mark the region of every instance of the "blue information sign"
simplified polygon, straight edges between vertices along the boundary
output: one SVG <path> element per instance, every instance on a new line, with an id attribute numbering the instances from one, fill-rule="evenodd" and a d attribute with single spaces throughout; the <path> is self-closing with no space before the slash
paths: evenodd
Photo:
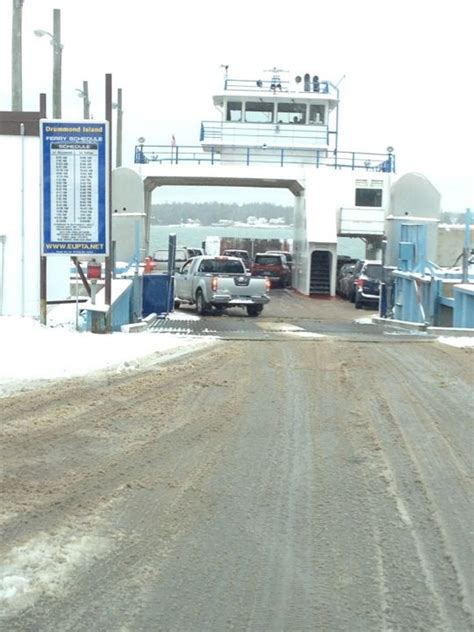
<path id="1" fill-rule="evenodd" d="M 42 215 L 42 255 L 60 254 L 73 256 L 90 255 L 109 255 L 108 234 L 108 171 L 108 123 L 93 121 L 68 122 L 60 120 L 42 120 L 40 125 L 41 133 Z"/>

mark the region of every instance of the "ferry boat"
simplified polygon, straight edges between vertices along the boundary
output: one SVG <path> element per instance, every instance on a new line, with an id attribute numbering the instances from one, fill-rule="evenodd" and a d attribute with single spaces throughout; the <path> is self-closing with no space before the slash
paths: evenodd
<path id="1" fill-rule="evenodd" d="M 146 145 L 144 139 L 135 149 L 135 159 L 145 188 L 145 216 L 149 217 L 152 190 L 162 185 L 238 186 L 268 188 L 286 188 L 294 195 L 293 288 L 306 295 L 335 296 L 338 257 L 337 236 L 360 238 L 365 241 L 367 258 L 379 258 L 389 214 L 400 213 L 438 218 L 440 213 L 440 195 L 427 179 L 417 174 L 408 174 L 400 179 L 396 174 L 396 159 L 392 146 L 379 153 L 340 149 L 339 120 L 340 97 L 338 84 L 308 72 L 291 75 L 276 67 L 253 79 L 232 79 L 226 66 L 223 86 L 213 97 L 214 104 L 220 113 L 218 120 L 204 120 L 200 126 L 200 146 L 180 146 L 173 141 L 166 145 Z M 149 228 L 145 227 L 145 238 L 149 239 Z"/>

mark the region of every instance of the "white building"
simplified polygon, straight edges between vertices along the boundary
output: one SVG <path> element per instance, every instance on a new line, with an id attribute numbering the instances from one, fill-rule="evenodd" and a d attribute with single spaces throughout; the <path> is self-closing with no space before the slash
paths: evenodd
<path id="1" fill-rule="evenodd" d="M 41 216 L 40 199 L 40 157 L 39 120 L 46 117 L 46 105 L 45 96 L 41 95 L 39 112 L 0 112 L 0 163 L 2 206 L 0 210 L 0 315 L 30 316 L 38 318 L 40 314 L 40 220 Z M 46 267 L 47 300 L 63 299 L 69 295 L 69 257 L 60 257 L 50 258 Z"/>

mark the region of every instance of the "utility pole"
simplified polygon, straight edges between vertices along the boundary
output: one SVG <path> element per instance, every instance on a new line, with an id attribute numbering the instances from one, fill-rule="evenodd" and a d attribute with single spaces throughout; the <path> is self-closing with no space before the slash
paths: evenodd
<path id="1" fill-rule="evenodd" d="M 122 103 L 122 89 L 118 87 L 117 94 L 117 102 L 113 104 L 113 108 L 117 110 L 116 137 L 116 167 L 120 167 L 122 164 L 122 120 L 123 116 Z"/>
<path id="2" fill-rule="evenodd" d="M 53 9 L 53 37 L 52 41 L 53 49 L 53 119 L 60 119 L 62 114 L 61 101 L 61 88 L 62 66 L 62 55 L 61 32 L 61 13 L 59 9 Z"/>
<path id="3" fill-rule="evenodd" d="M 22 111 L 22 23 L 22 11 L 24 0 L 13 0 L 12 9 L 13 7 L 12 18 L 12 111 Z"/>
<path id="4" fill-rule="evenodd" d="M 82 96 L 83 100 L 83 113 L 84 119 L 90 119 L 90 104 L 88 88 L 88 81 L 83 81 L 83 88 L 81 96 Z"/>
<path id="5" fill-rule="evenodd" d="M 61 119 L 61 87 L 62 65 L 62 51 L 63 47 L 61 43 L 61 24 L 60 9 L 53 9 L 53 35 L 48 31 L 41 29 L 35 29 L 34 34 L 39 37 L 42 37 L 46 35 L 51 38 L 51 44 L 53 47 L 53 119 Z"/>

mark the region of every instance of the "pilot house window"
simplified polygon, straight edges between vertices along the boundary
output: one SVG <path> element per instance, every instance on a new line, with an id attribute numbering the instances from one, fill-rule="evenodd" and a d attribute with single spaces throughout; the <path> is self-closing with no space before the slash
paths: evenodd
<path id="1" fill-rule="evenodd" d="M 265 123 L 269 123 L 273 122 L 273 112 L 274 108 L 273 103 L 255 102 L 247 102 L 245 108 L 245 122 Z"/>
<path id="2" fill-rule="evenodd" d="M 355 203 L 356 206 L 374 207 L 382 207 L 382 189 L 356 188 Z"/>
<path id="3" fill-rule="evenodd" d="M 286 124 L 288 123 L 305 124 L 306 104 L 284 103 L 279 103 L 277 107 L 277 122 Z"/>
<path id="4" fill-rule="evenodd" d="M 311 104 L 309 114 L 309 124 L 325 124 L 325 116 L 324 114 L 325 108 L 323 105 Z"/>
<path id="5" fill-rule="evenodd" d="M 238 122 L 242 121 L 242 102 L 228 102 L 227 107 L 227 121 L 231 121 Z"/>

